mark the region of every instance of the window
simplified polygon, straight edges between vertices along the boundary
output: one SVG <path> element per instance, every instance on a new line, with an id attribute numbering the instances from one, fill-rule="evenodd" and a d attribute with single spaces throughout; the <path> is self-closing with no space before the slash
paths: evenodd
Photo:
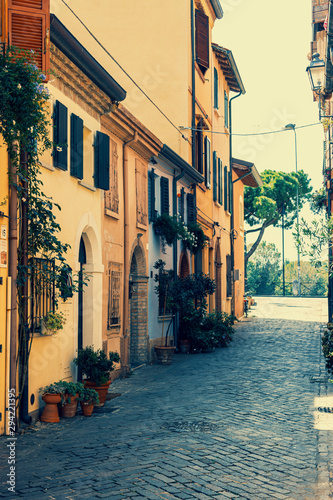
<path id="1" fill-rule="evenodd" d="M 228 204 L 229 202 L 228 209 L 230 214 L 232 214 L 233 210 L 233 194 L 232 177 L 232 173 L 230 170 L 228 173 Z"/>
<path id="2" fill-rule="evenodd" d="M 79 179 L 83 179 L 83 120 L 75 114 L 71 114 L 71 130 L 70 153 L 70 174 L 75 177 Z"/>
<path id="3" fill-rule="evenodd" d="M 226 257 L 227 273 L 227 277 L 226 275 L 227 283 L 226 281 L 227 287 L 227 297 L 231 297 L 232 295 L 232 274 L 231 257 L 232 256 L 228 255 Z"/>
<path id="4" fill-rule="evenodd" d="M 224 92 L 224 115 L 225 127 L 228 128 L 229 128 L 229 112 L 228 108 L 229 104 L 228 100 L 228 96 L 226 92 Z"/>
<path id="5" fill-rule="evenodd" d="M 49 312 L 55 310 L 55 287 L 53 278 L 55 271 L 54 261 L 43 258 L 35 258 L 34 261 L 31 272 L 30 287 L 31 292 L 30 293 L 31 301 L 30 299 L 31 332 L 38 332 L 41 328 L 41 319 Z"/>
<path id="6" fill-rule="evenodd" d="M 95 139 L 94 150 L 94 173 L 95 187 L 105 190 L 109 190 L 110 182 L 110 139 L 108 135 L 98 131 L 97 130 Z"/>
<path id="7" fill-rule="evenodd" d="M 202 131 L 203 121 L 204 120 L 200 119 L 197 124 L 197 129 L 195 134 L 196 148 L 196 169 L 199 173 L 203 174 L 203 133 Z"/>
<path id="8" fill-rule="evenodd" d="M 180 221 L 183 222 L 185 222 L 185 191 L 182 187 L 179 198 L 179 203 L 178 212 L 180 217 Z"/>
<path id="9" fill-rule="evenodd" d="M 149 205 L 148 208 L 149 222 L 154 222 L 156 218 L 156 213 L 155 204 L 156 200 L 155 191 L 155 170 L 152 168 L 148 173 L 148 201 Z"/>
<path id="10" fill-rule="evenodd" d="M 211 145 L 210 140 L 206 136 L 204 141 L 205 171 L 205 181 L 206 187 L 210 189 L 211 187 Z"/>
<path id="11" fill-rule="evenodd" d="M 217 109 L 218 109 L 218 88 L 219 84 L 218 77 L 218 72 L 216 68 L 214 67 L 214 104 L 214 108 Z"/>
<path id="12" fill-rule="evenodd" d="M 203 74 L 204 74 L 209 67 L 209 18 L 202 12 L 196 9 L 195 14 L 195 29 L 196 33 L 195 36 L 196 56 L 196 60 Z"/>
<path id="13" fill-rule="evenodd" d="M 121 281 L 122 275 L 121 264 L 109 262 L 108 267 L 108 325 L 107 327 L 109 330 L 116 326 L 120 326 L 121 322 L 120 306 L 121 286 Z"/>
<path id="14" fill-rule="evenodd" d="M 111 140 L 111 155 L 110 178 L 110 189 L 104 193 L 105 208 L 119 215 L 119 204 L 118 181 L 118 164 L 117 143 Z"/>
<path id="15" fill-rule="evenodd" d="M 148 222 L 147 205 L 147 166 L 142 162 L 138 159 L 136 159 L 136 166 L 135 170 L 136 180 L 136 203 L 137 223 L 141 224 L 146 226 Z"/>
<path id="16" fill-rule="evenodd" d="M 57 100 L 55 103 L 53 117 L 53 123 L 54 127 L 53 140 L 55 144 L 53 151 L 54 166 L 63 170 L 68 170 L 68 156 L 67 152 L 68 146 L 67 142 L 68 140 L 68 112 L 67 107 Z"/>
<path id="17" fill-rule="evenodd" d="M 161 201 L 161 214 L 169 214 L 169 179 L 165 177 L 161 177 L 160 182 L 160 187 L 161 193 L 160 191 L 161 197 L 160 195 Z"/>
<path id="18" fill-rule="evenodd" d="M 188 193 L 186 198 L 187 206 L 187 223 L 191 223 L 196 222 L 196 213 L 195 202 L 195 198 L 194 194 L 192 194 Z"/>
<path id="19" fill-rule="evenodd" d="M 218 201 L 221 206 L 223 205 L 223 166 L 222 161 L 219 157 L 218 162 Z"/>
<path id="20" fill-rule="evenodd" d="M 49 52 L 50 26 L 50 15 L 49 8 L 50 0 L 8 0 L 8 42 L 10 46 L 14 46 L 24 50 L 33 50 L 37 66 L 46 77 L 44 81 L 48 80 L 49 61 L 50 57 Z"/>
<path id="21" fill-rule="evenodd" d="M 218 185 L 217 166 L 217 154 L 215 150 L 213 153 L 213 201 L 218 201 Z"/>

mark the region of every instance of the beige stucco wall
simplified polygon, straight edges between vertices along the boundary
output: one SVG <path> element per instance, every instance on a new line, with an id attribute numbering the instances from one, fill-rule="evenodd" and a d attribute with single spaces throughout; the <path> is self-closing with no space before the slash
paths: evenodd
<path id="1" fill-rule="evenodd" d="M 60 239 L 64 243 L 68 243 L 71 248 L 67 251 L 66 261 L 73 270 L 74 275 L 78 273 L 80 267 L 78 259 L 80 240 L 82 234 L 86 246 L 87 260 L 84 270 L 89 276 L 88 284 L 84 287 L 83 302 L 83 345 L 89 345 L 93 344 L 96 349 L 102 347 L 102 291 L 103 275 L 101 233 L 101 210 L 103 195 L 102 191 L 93 187 L 92 168 L 91 175 L 84 177 L 84 185 L 70 175 L 70 164 L 68 160 L 68 170 L 64 171 L 53 167 L 52 158 L 49 151 L 42 159 L 41 178 L 44 185 L 44 192 L 60 205 L 61 211 L 55 209 L 56 219 L 61 227 Z M 61 379 L 72 379 L 75 375 L 75 367 L 72 362 L 76 354 L 78 343 L 77 333 L 78 323 L 78 297 L 76 293 L 72 298 L 65 300 L 59 299 L 59 311 L 63 312 L 67 320 L 63 330 L 59 332 L 55 338 L 49 337 L 36 336 L 33 341 L 30 360 L 29 379 L 29 396 L 35 394 L 35 403 L 29 407 L 29 411 L 37 410 L 39 403 L 38 388 Z M 52 106 L 56 98 L 68 108 L 68 123 L 72 112 L 83 118 L 84 126 L 94 134 L 100 127 L 99 122 L 50 83 L 49 88 L 52 98 Z M 93 156 L 85 160 L 92 161 Z M 88 166 L 85 162 L 84 169 Z"/>

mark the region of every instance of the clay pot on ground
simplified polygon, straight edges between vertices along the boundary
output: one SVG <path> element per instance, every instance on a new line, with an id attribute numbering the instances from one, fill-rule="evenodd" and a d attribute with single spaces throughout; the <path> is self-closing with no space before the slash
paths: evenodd
<path id="1" fill-rule="evenodd" d="M 89 380 L 85 380 L 84 383 L 85 387 L 88 387 L 94 389 L 98 392 L 99 396 L 100 404 L 94 406 L 99 407 L 104 406 L 109 387 L 110 383 L 111 385 L 111 380 L 106 383 L 99 386 L 98 386 L 93 382 Z"/>
<path id="2" fill-rule="evenodd" d="M 77 393 L 75 396 L 71 395 L 70 398 L 70 402 L 67 402 L 67 401 L 69 397 L 68 395 L 65 395 L 65 401 L 64 405 L 59 408 L 59 414 L 61 418 L 71 418 L 75 416 L 77 412 L 78 400 L 77 401 L 78 395 Z"/>
<path id="3" fill-rule="evenodd" d="M 95 406 L 94 403 L 90 402 L 85 402 L 81 401 L 80 403 L 82 411 L 82 415 L 85 416 L 91 416 L 93 412 L 94 406 Z"/>
<path id="4" fill-rule="evenodd" d="M 179 342 L 179 352 L 182 353 L 188 354 L 189 353 L 191 348 L 191 344 L 190 340 L 184 339 L 180 339 Z"/>
<path id="5" fill-rule="evenodd" d="M 59 419 L 58 404 L 60 403 L 61 399 L 61 395 L 59 394 L 53 394 L 45 393 L 42 397 L 43 400 L 46 404 L 44 408 L 43 412 L 40 418 L 41 421 L 50 423 L 59 422 L 60 418 Z"/>
<path id="6" fill-rule="evenodd" d="M 156 346 L 154 347 L 158 362 L 158 364 L 166 365 L 170 365 L 175 351 L 175 347 L 173 346 L 164 347 L 160 346 Z"/>

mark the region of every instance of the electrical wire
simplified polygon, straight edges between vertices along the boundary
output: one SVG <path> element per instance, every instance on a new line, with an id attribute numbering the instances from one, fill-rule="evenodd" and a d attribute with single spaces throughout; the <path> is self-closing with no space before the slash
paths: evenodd
<path id="1" fill-rule="evenodd" d="M 252 133 L 244 133 L 242 134 L 232 133 L 232 136 L 238 136 L 242 137 L 253 136 L 258 136 L 272 134 L 284 132 L 288 131 L 289 129 L 280 129 L 275 131 Z M 207 133 L 225 135 L 230 135 L 230 133 L 228 132 L 223 132 L 215 131 L 207 129 L 204 129 L 206 134 Z M 313 126 L 320 125 L 321 125 L 321 122 L 316 122 L 318 123 L 309 124 L 296 127 L 294 128 L 297 129 L 305 128 Z M 182 130 L 186 130 L 201 131 L 201 133 L 203 129 L 196 129 L 198 128 L 193 129 L 190 127 L 180 127 Z"/>
<path id="2" fill-rule="evenodd" d="M 103 50 L 115 63 L 131 81 L 142 93 L 151 103 L 164 117 L 181 135 L 185 141 L 190 142 L 188 138 L 184 136 L 180 129 L 171 121 L 168 117 L 154 102 L 147 94 L 135 81 L 118 62 L 97 38 L 89 29 L 79 17 L 65 1 L 66 0 L 62 0 L 63 3 L 70 11 L 86 30 L 90 35 Z"/>

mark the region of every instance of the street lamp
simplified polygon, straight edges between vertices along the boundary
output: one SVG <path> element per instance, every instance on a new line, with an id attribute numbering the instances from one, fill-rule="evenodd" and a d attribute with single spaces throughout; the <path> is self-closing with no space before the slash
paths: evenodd
<path id="1" fill-rule="evenodd" d="M 311 89 L 318 97 L 319 107 L 319 120 L 321 120 L 321 105 L 322 83 L 322 78 L 324 74 L 325 67 L 325 63 L 320 57 L 319 53 L 314 53 L 311 61 L 309 65 L 306 69 L 309 78 Z"/>
<path id="2" fill-rule="evenodd" d="M 282 215 L 282 267 L 283 287 L 283 298 L 285 295 L 285 253 L 284 234 L 284 223 L 285 207 L 283 203 L 281 215 Z"/>
<path id="3" fill-rule="evenodd" d="M 297 278 L 298 284 L 298 296 L 302 295 L 301 294 L 300 270 L 300 260 L 299 237 L 299 192 L 298 179 L 297 177 L 296 198 L 296 213 L 297 219 L 296 223 L 297 233 L 297 268 L 298 280 Z M 294 134 L 295 152 L 295 165 L 296 177 L 298 172 L 297 151 L 297 144 L 296 125 L 291 123 L 284 126 L 285 130 L 293 130 Z"/>

